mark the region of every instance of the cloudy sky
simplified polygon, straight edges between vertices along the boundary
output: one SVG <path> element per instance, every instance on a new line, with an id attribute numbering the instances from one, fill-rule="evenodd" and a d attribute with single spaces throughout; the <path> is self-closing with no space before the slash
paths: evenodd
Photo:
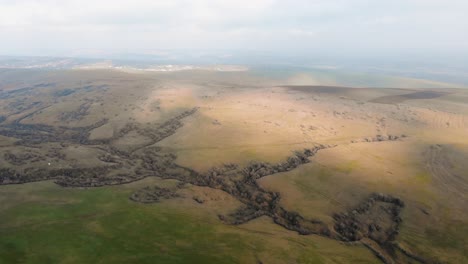
<path id="1" fill-rule="evenodd" d="M 431 54 L 456 53 L 468 53 L 468 0 L 277 0 L 69 0 L 0 0 L 0 55 L 70 55 L 112 53 L 149 53 L 163 49 L 186 50 L 235 50 L 334 54 L 361 53 L 406 53 L 417 52 Z"/>

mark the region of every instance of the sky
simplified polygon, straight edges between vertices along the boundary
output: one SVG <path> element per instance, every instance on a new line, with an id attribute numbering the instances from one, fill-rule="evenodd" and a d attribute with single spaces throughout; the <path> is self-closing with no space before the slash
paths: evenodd
<path id="1" fill-rule="evenodd" d="M 284 0 L 280 1 L 270 0 L 97 0 L 0 0 L 0 55 L 27 55 L 72 56 L 99 54 L 128 53 L 156 54 L 162 50 L 221 50 L 282 53 L 339 55 L 362 54 L 409 54 L 416 53 L 440 56 L 447 54 L 468 54 L 468 0 Z"/>

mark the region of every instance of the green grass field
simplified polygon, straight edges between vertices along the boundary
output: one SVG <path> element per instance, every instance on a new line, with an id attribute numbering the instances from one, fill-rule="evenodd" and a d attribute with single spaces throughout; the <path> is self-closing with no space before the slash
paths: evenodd
<path id="1" fill-rule="evenodd" d="M 233 255 L 241 256 L 247 245 L 242 243 L 238 234 L 216 234 L 216 227 L 196 215 L 190 215 L 182 210 L 170 209 L 165 206 L 157 206 L 137 204 L 127 200 L 129 192 L 120 188 L 105 188 L 85 190 L 59 188 L 49 183 L 37 183 L 37 191 L 27 191 L 31 198 L 24 201 L 17 200 L 15 206 L 1 211 L 2 221 L 0 225 L 0 261 L 4 263 L 22 262 L 27 263 L 149 263 L 198 263 L 217 262 L 234 263 Z M 12 194 L 11 189 L 29 188 L 29 186 L 9 186 L 2 189 L 3 195 Z"/>
<path id="2" fill-rule="evenodd" d="M 348 263 L 350 258 L 355 263 L 378 263 L 371 253 L 360 246 L 346 246 L 335 241 L 315 236 L 300 236 L 270 223 L 268 219 L 259 219 L 243 226 L 229 226 L 224 224 L 207 208 L 197 209 L 189 203 L 188 199 L 177 199 L 155 204 L 138 204 L 129 200 L 128 196 L 138 183 L 128 185 L 89 189 L 75 189 L 61 188 L 50 182 L 41 182 L 22 185 L 0 186 L 0 263 L 255 263 L 261 260 L 270 263 Z"/>

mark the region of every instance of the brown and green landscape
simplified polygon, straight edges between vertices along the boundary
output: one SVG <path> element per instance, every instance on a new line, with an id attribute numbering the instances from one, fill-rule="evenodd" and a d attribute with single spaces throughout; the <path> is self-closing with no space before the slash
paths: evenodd
<path id="1" fill-rule="evenodd" d="M 167 71 L 158 71 L 96 67 L 76 67 L 72 69 L 0 69 L 0 263 L 464 263 L 468 262 L 468 92 L 462 85 L 413 78 L 342 74 L 316 71 L 295 70 L 282 75 L 263 69 L 251 69 L 235 66 L 220 66 Z"/>

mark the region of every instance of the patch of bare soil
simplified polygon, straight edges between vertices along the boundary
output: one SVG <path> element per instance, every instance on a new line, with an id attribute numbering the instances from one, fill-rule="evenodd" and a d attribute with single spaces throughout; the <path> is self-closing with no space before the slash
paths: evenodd
<path id="1" fill-rule="evenodd" d="M 431 99 L 440 97 L 446 95 L 450 94 L 445 92 L 431 91 L 419 91 L 417 92 L 407 94 L 399 95 L 383 96 L 369 101 L 369 102 L 387 104 L 396 104 L 401 103 L 407 100 L 427 99 Z"/>

